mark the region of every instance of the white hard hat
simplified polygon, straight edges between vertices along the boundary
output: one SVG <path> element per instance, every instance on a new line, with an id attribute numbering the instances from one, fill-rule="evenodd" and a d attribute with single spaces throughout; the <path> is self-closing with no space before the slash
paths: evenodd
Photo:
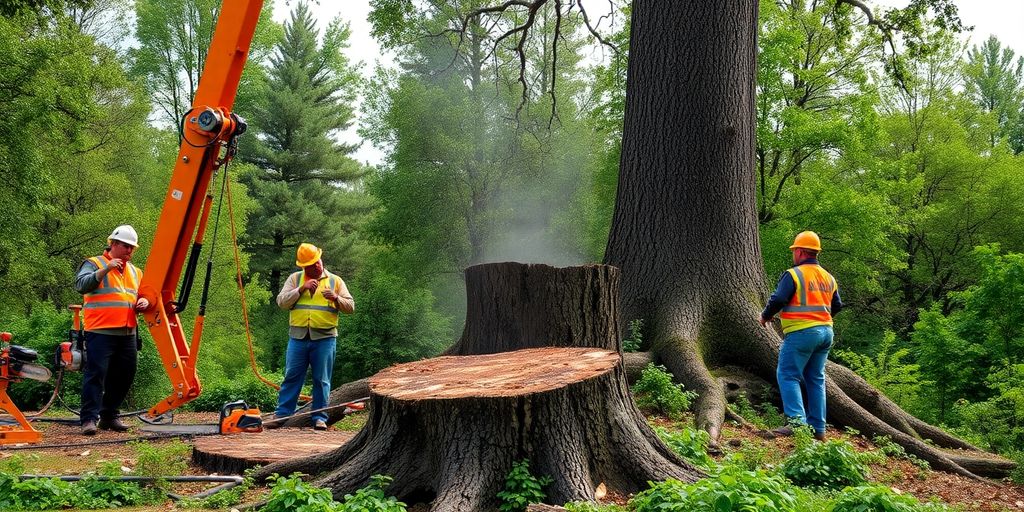
<path id="1" fill-rule="evenodd" d="M 135 229 L 130 225 L 121 225 L 116 227 L 108 238 L 108 244 L 113 240 L 117 240 L 126 243 L 135 247 L 139 247 L 138 240 L 138 235 Z"/>

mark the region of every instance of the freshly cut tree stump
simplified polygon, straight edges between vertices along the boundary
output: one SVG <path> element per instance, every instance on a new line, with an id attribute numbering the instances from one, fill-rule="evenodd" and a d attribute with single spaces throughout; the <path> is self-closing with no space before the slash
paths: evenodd
<path id="1" fill-rule="evenodd" d="M 206 470 L 223 474 L 242 474 L 246 469 L 259 465 L 265 465 L 298 457 L 303 457 L 336 449 L 353 438 L 355 433 L 330 430 L 325 432 L 315 431 L 311 429 L 285 429 L 261 432 L 263 433 L 199 437 L 194 443 L 192 461 Z"/>
<path id="2" fill-rule="evenodd" d="M 619 353 L 596 348 L 556 348 L 552 347 L 474 356 L 449 356 L 393 366 L 370 378 L 370 418 L 355 439 L 336 450 L 300 460 L 282 462 L 263 469 L 260 474 L 314 473 L 325 468 L 335 468 L 316 482 L 331 489 L 337 499 L 367 484 L 371 475 L 384 474 L 395 478 L 387 492 L 407 502 L 431 501 L 431 511 L 458 512 L 497 510 L 504 482 L 515 461 L 529 459 L 532 474 L 554 478 L 546 493 L 550 503 L 592 499 L 599 483 L 626 494 L 646 489 L 648 481 L 674 478 L 691 482 L 704 475 L 671 452 L 655 435 L 631 402 Z"/>

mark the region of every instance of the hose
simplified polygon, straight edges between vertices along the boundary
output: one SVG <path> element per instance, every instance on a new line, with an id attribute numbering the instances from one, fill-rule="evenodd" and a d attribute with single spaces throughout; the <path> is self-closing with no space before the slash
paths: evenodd
<path id="1" fill-rule="evenodd" d="M 130 482 L 154 482 L 158 481 L 175 482 L 221 482 L 221 484 L 209 489 L 187 497 L 197 499 L 207 497 L 223 490 L 227 490 L 243 483 L 244 479 L 240 476 L 224 476 L 218 475 L 196 476 L 163 476 L 159 477 L 139 476 L 118 476 L 70 475 L 53 476 L 43 475 L 19 475 L 20 480 L 46 478 L 56 478 L 60 480 L 69 482 L 87 480 Z M 176 501 L 186 497 L 168 491 L 167 496 Z"/>

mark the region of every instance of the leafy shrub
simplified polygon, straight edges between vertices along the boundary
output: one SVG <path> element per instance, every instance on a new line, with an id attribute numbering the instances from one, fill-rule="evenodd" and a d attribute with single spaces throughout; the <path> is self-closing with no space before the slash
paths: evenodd
<path id="1" fill-rule="evenodd" d="M 928 503 L 922 504 L 911 496 L 898 494 L 888 487 L 872 485 L 849 487 L 843 490 L 834 502 L 832 512 L 938 512 L 951 510 L 947 505 Z"/>
<path id="2" fill-rule="evenodd" d="M 773 454 L 778 453 L 769 445 L 742 440 L 739 450 L 729 453 L 725 458 L 724 463 L 728 465 L 734 466 L 742 470 L 753 471 L 763 468 L 768 464 L 773 461 Z"/>
<path id="3" fill-rule="evenodd" d="M 250 406 L 266 411 L 276 409 L 277 401 L 277 390 L 263 382 L 250 372 L 246 372 L 236 379 L 220 379 L 209 383 L 205 383 L 201 395 L 186 406 L 189 410 L 198 411 L 219 412 L 224 404 L 232 401 L 243 400 Z M 280 383 L 284 377 L 279 374 L 260 372 L 263 376 L 272 382 Z"/>
<path id="4" fill-rule="evenodd" d="M 636 319 L 629 322 L 630 337 L 623 340 L 622 345 L 622 350 L 625 352 L 635 352 L 639 351 L 642 345 L 643 337 L 642 331 L 643 325 L 643 319 Z"/>
<path id="5" fill-rule="evenodd" d="M 385 495 L 385 490 L 393 480 L 391 477 L 382 475 L 372 475 L 369 485 L 359 490 L 353 495 L 346 495 L 342 506 L 336 510 L 340 512 L 403 512 L 407 509 L 405 503 L 400 502 L 393 496 L 389 497 Z"/>
<path id="6" fill-rule="evenodd" d="M 755 510 L 761 512 L 795 512 L 797 505 L 794 489 L 780 476 L 760 471 L 743 471 L 727 469 L 715 477 L 704 479 L 689 485 L 673 479 L 653 485 L 651 489 L 641 492 L 629 504 L 637 512 L 722 512 Z"/>
<path id="7" fill-rule="evenodd" d="M 761 402 L 755 407 L 745 393 L 739 393 L 734 401 L 733 406 L 738 414 L 751 423 L 761 429 L 765 430 L 777 428 L 786 424 L 787 420 L 783 413 L 766 400 Z"/>
<path id="8" fill-rule="evenodd" d="M 852 446 L 848 442 L 834 440 L 823 443 L 812 443 L 797 447 L 782 465 L 782 473 L 797 485 L 816 488 L 840 489 L 846 486 L 863 484 L 866 480 L 867 468 L 860 460 Z"/>
<path id="9" fill-rule="evenodd" d="M 553 481 L 549 476 L 535 477 L 529 472 L 529 463 L 526 459 L 515 463 L 506 480 L 504 490 L 498 493 L 498 497 L 502 500 L 500 507 L 501 512 L 512 511 L 517 512 L 524 511 L 529 504 L 542 502 L 546 495 L 542 490 Z"/>
<path id="10" fill-rule="evenodd" d="M 655 428 L 657 435 L 675 452 L 699 467 L 706 469 L 711 469 L 717 467 L 714 461 L 707 453 L 707 448 L 711 436 L 705 431 L 701 429 L 684 428 L 680 431 L 673 432 L 660 428 Z"/>
<path id="11" fill-rule="evenodd" d="M 276 474 L 273 475 L 274 483 L 272 487 L 266 505 L 260 509 L 264 512 L 291 512 L 300 510 L 304 512 L 333 512 L 337 510 L 336 503 L 333 499 L 331 491 L 313 486 L 303 481 L 297 472 L 289 477 L 283 477 Z"/>
<path id="12" fill-rule="evenodd" d="M 916 466 L 921 470 L 927 470 L 931 467 L 928 462 L 912 454 L 908 454 L 902 446 L 892 441 L 889 436 L 875 436 L 872 440 L 882 453 L 889 457 L 907 460 Z"/>
<path id="13" fill-rule="evenodd" d="M 662 366 L 658 366 L 651 363 L 643 370 L 640 378 L 634 385 L 632 389 L 638 407 L 646 411 L 660 413 L 674 419 L 679 419 L 684 411 L 688 410 L 698 395 L 692 391 L 685 391 L 683 385 L 673 383 L 673 375 Z"/>

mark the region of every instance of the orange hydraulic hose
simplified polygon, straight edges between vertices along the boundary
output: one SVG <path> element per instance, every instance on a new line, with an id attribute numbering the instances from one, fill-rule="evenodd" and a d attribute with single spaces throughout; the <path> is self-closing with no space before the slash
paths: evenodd
<path id="1" fill-rule="evenodd" d="M 242 280 L 242 272 L 233 211 L 233 202 L 231 192 L 231 179 L 226 180 L 227 197 L 229 209 L 229 223 L 231 228 L 231 232 L 238 288 L 240 293 L 242 310 L 249 353 L 251 366 L 254 373 L 259 380 L 275 389 L 280 390 L 280 386 L 262 376 L 259 371 L 256 363 L 254 347 L 249 322 L 246 297 Z M 299 395 L 301 400 L 311 400 L 311 397 L 307 395 Z"/>

